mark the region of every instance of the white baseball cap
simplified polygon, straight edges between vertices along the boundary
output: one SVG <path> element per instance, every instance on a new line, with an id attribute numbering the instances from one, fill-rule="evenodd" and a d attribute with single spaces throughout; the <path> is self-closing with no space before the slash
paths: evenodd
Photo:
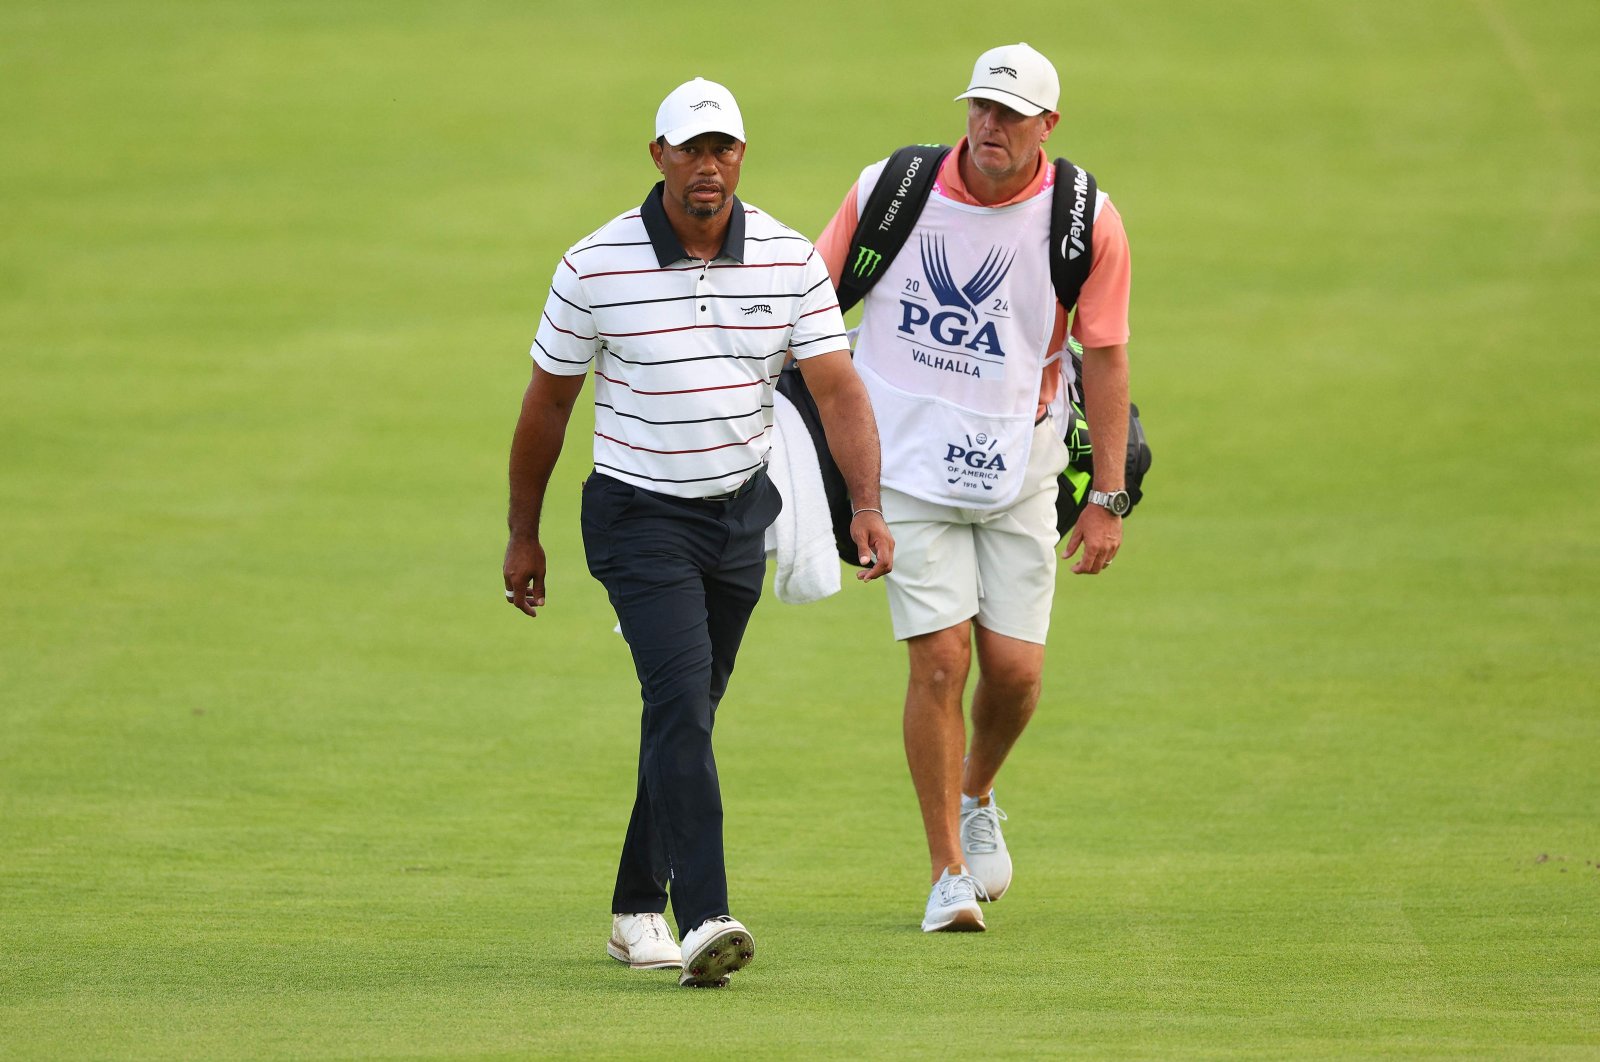
<path id="1" fill-rule="evenodd" d="M 968 90 L 955 99 L 981 98 L 998 102 L 1027 117 L 1058 110 L 1060 88 L 1058 76 L 1054 67 L 1046 57 L 1025 42 L 997 47 L 985 52 L 977 60 Z"/>
<path id="2" fill-rule="evenodd" d="M 741 113 L 732 93 L 721 84 L 698 77 L 675 88 L 662 102 L 657 112 L 655 123 L 656 137 L 665 137 L 667 143 L 676 146 L 703 133 L 722 132 L 742 142 L 746 141 Z"/>

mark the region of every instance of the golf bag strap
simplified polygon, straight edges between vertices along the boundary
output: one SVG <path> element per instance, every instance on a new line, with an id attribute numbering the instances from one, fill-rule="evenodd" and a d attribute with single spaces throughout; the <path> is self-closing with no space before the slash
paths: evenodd
<path id="1" fill-rule="evenodd" d="M 1092 262 L 1092 243 L 1097 184 L 1093 175 L 1063 157 L 1055 160 L 1055 180 L 1051 211 L 1049 250 L 1050 275 L 1059 301 L 1067 311 L 1073 310 L 1082 287 L 1088 277 Z"/>
<path id="2" fill-rule="evenodd" d="M 846 255 L 838 290 L 841 311 L 846 311 L 861 301 L 903 246 L 925 206 L 935 178 L 950 148 L 942 145 L 908 145 L 893 153 L 870 192 Z M 1061 157 L 1053 161 L 1056 169 L 1051 211 L 1049 261 L 1052 284 L 1062 305 L 1072 311 L 1092 265 L 1092 247 L 1097 183 L 1092 173 Z"/>
<path id="3" fill-rule="evenodd" d="M 940 165 L 951 149 L 942 145 L 910 145 L 897 150 L 890 158 L 869 194 L 858 225 L 847 252 L 837 290 L 841 312 L 846 311 L 861 301 L 905 244 L 926 203 Z"/>

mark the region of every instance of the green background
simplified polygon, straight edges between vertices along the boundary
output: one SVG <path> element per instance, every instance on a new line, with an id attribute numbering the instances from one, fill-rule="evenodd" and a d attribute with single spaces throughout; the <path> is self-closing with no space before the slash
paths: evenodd
<path id="1" fill-rule="evenodd" d="M 677 1057 L 1600 1057 L 1600 503 L 1591 316 L 1600 279 L 1600 5 L 1572 2 L 1261 2 L 971 5 L 535 3 L 16 3 L 0 11 L 0 1057 L 17 1059 Z M 602 951 L 614 861 L 633 788 L 638 689 L 600 588 L 585 574 L 575 512 L 590 425 L 576 417 L 546 516 L 550 607 L 530 621 L 501 600 L 505 456 L 547 282 L 562 250 L 644 195 L 654 106 L 678 81 L 704 74 L 735 90 L 751 135 L 740 195 L 807 233 L 817 233 L 861 168 L 901 143 L 958 137 L 964 81 L 979 50 L 1020 38 L 1050 54 L 1063 74 L 1063 120 L 1051 145 L 1094 170 L 1125 216 L 1134 251 L 1133 384 L 1157 457 L 1113 576 L 1061 579 L 1043 706 L 1000 781 L 1018 878 L 982 936 L 922 936 L 926 856 L 898 736 L 904 665 L 875 585 L 810 606 L 758 608 L 718 730 L 734 910 L 757 934 L 759 959 L 724 993 L 680 993 L 669 974 L 623 971 Z"/>

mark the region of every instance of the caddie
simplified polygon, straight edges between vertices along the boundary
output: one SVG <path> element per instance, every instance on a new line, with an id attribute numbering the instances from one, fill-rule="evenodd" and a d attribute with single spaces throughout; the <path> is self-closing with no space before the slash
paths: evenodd
<path id="1" fill-rule="evenodd" d="M 1056 479 L 1068 462 L 1061 423 L 1063 350 L 1068 332 L 1083 344 L 1083 391 L 1095 458 L 1089 503 L 1070 533 L 1063 559 L 1083 551 L 1071 571 L 1090 576 L 1106 570 L 1119 552 L 1125 511 L 1124 458 L 1128 425 L 1129 247 L 1121 218 L 1104 192 L 1078 190 L 1079 221 L 1054 251 L 1064 259 L 1092 255 L 1073 308 L 1062 306 L 1052 281 L 1050 224 L 1057 172 L 1043 148 L 1060 121 L 1058 72 L 1045 56 L 1023 42 L 990 49 L 978 58 L 965 92 L 966 134 L 943 160 L 907 240 L 893 257 L 860 249 L 847 261 L 859 228 L 894 225 L 897 212 L 917 209 L 896 199 L 872 218 L 862 214 L 881 178 L 904 191 L 917 174 L 884 173 L 888 159 L 866 167 L 817 242 L 836 285 L 871 274 L 854 358 L 877 418 L 883 451 L 882 506 L 897 545 L 895 570 L 886 579 L 894 636 L 908 645 L 909 673 L 903 720 L 906 753 L 926 832 L 933 883 L 921 922 L 924 931 L 985 929 L 983 901 L 999 899 L 1011 885 L 1012 865 L 994 792 L 995 778 L 1036 708 L 1057 572 Z M 962 702 L 974 649 L 979 667 L 968 740 Z M 1092 243 L 1077 245 L 1085 228 Z"/>

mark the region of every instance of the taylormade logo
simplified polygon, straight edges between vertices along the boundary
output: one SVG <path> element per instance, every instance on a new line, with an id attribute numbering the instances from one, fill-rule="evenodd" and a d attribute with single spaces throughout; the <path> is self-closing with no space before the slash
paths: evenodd
<path id="1" fill-rule="evenodd" d="M 1070 220 L 1069 231 L 1061 240 L 1060 253 L 1069 261 L 1074 260 L 1087 250 L 1081 240 L 1085 225 L 1085 212 L 1087 208 L 1088 174 L 1086 170 L 1078 168 L 1073 184 L 1074 201 L 1069 213 Z"/>
<path id="2" fill-rule="evenodd" d="M 878 225 L 879 231 L 885 231 L 890 227 L 901 206 L 909 187 L 923 162 L 923 157 L 919 155 L 912 159 L 882 219 Z"/>
<path id="3" fill-rule="evenodd" d="M 691 105 L 689 109 L 693 111 L 698 111 L 708 107 L 720 110 L 720 104 L 713 100 L 704 100 Z"/>

